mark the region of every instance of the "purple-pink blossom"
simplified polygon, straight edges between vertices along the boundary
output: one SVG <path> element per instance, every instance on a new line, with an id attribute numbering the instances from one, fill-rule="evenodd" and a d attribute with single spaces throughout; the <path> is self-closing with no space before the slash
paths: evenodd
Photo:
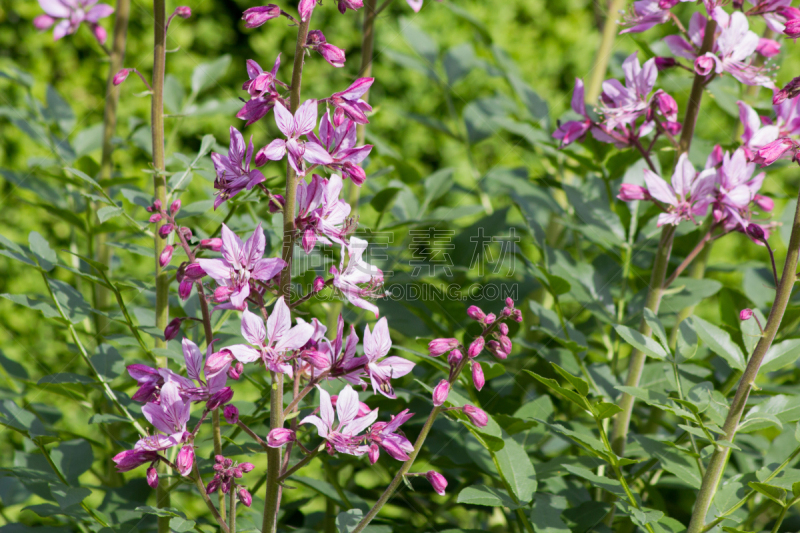
<path id="1" fill-rule="evenodd" d="M 306 253 L 311 253 L 318 239 L 329 246 L 333 242 L 342 245 L 346 244 L 345 237 L 351 227 L 347 222 L 352 207 L 344 200 L 339 197 L 343 187 L 342 178 L 338 175 L 332 175 L 330 179 L 325 179 L 314 173 L 310 185 L 303 182 L 299 183 L 297 188 L 298 208 L 296 220 L 297 231 L 302 235 L 301 244 Z"/>
<path id="2" fill-rule="evenodd" d="M 99 25 L 99 20 L 109 16 L 115 11 L 109 4 L 97 4 L 97 0 L 39 0 L 39 4 L 45 13 L 35 18 L 33 24 L 38 30 L 45 30 L 56 24 L 53 32 L 54 40 L 58 40 L 67 35 L 75 33 L 83 22 L 87 22 L 96 38 L 101 44 L 105 44 L 107 33 L 105 29 Z"/>
<path id="3" fill-rule="evenodd" d="M 230 126 L 230 144 L 229 151 L 227 156 L 213 152 L 211 158 L 215 168 L 216 176 L 214 187 L 218 192 L 214 202 L 215 209 L 225 201 L 235 196 L 244 189 L 250 190 L 259 183 L 263 182 L 265 178 L 259 170 L 250 168 L 253 151 L 252 135 L 249 142 L 246 146 L 242 135 L 236 128 Z"/>
<path id="4" fill-rule="evenodd" d="M 331 156 L 332 162 L 326 165 L 330 169 L 341 171 L 343 178 L 348 177 L 357 185 L 361 186 L 366 179 L 365 171 L 359 166 L 372 150 L 372 145 L 367 145 L 356 147 L 357 138 L 356 129 L 356 124 L 348 118 L 343 118 L 338 126 L 334 126 L 330 120 L 329 113 L 325 113 L 320 121 L 318 138 L 312 131 L 308 135 L 309 140 L 318 144 Z"/>
<path id="5" fill-rule="evenodd" d="M 361 98 L 369 89 L 374 82 L 374 78 L 358 78 L 348 88 L 343 91 L 335 93 L 326 100 L 335 107 L 337 113 L 341 113 L 349 118 L 353 121 L 359 124 L 366 124 L 369 122 L 365 114 L 373 109 Z M 338 124 L 335 116 L 334 122 Z"/>
<path id="6" fill-rule="evenodd" d="M 363 261 L 362 256 L 367 247 L 367 242 L 362 239 L 352 236 L 347 249 L 349 257 L 346 269 L 344 265 L 344 253 L 345 247 L 343 245 L 339 267 L 332 266 L 330 270 L 334 277 L 333 285 L 345 296 L 349 302 L 357 307 L 373 312 L 377 318 L 379 312 L 378 307 L 366 299 L 383 296 L 379 290 L 383 284 L 383 274 L 380 269 Z"/>
<path id="7" fill-rule="evenodd" d="M 362 434 L 378 417 L 378 408 L 363 417 L 358 417 L 359 407 L 358 394 L 347 384 L 338 396 L 335 415 L 330 395 L 327 391 L 319 387 L 320 403 L 319 415 L 309 415 L 300 421 L 300 425 L 311 424 L 317 428 L 318 435 L 328 442 L 329 447 L 341 453 L 358 456 L 363 455 L 369 451 L 369 446 L 365 444 L 366 435 Z"/>
<path id="8" fill-rule="evenodd" d="M 257 156 L 257 161 L 264 160 L 279 161 L 288 154 L 289 163 L 298 175 L 304 176 L 306 171 L 304 160 L 314 165 L 326 165 L 333 162 L 331 156 L 317 143 L 304 141 L 299 138 L 309 133 L 315 128 L 317 119 L 317 100 L 307 100 L 298 109 L 294 116 L 280 102 L 276 102 L 274 109 L 276 123 L 280 131 L 285 135 L 287 139 L 276 139 L 260 150 Z"/>
<path id="9" fill-rule="evenodd" d="M 406 359 L 396 356 L 385 357 L 391 348 L 392 344 L 386 318 L 379 319 L 371 332 L 369 326 L 365 326 L 363 344 L 364 356 L 352 359 L 349 363 L 347 369 L 352 371 L 362 366 L 372 382 L 373 392 L 381 394 L 389 398 L 396 398 L 390 379 L 403 377 L 410 372 L 415 365 Z"/>

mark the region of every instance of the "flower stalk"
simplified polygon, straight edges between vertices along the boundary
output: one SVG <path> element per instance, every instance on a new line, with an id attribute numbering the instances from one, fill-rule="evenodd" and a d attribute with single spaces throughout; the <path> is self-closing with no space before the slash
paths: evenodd
<path id="1" fill-rule="evenodd" d="M 617 32 L 617 21 L 618 13 L 626 7 L 626 0 L 611 0 L 608 6 L 608 10 L 603 27 L 601 42 L 596 55 L 592 72 L 586 95 L 586 102 L 595 102 L 600 94 L 612 52 Z"/>

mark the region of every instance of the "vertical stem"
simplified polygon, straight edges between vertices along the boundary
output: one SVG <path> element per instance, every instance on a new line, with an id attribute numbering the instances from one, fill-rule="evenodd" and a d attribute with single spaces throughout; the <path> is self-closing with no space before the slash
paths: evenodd
<path id="1" fill-rule="evenodd" d="M 112 139 L 116 130 L 117 116 L 117 111 L 120 89 L 113 84 L 114 75 L 123 67 L 126 45 L 126 40 L 128 24 L 130 15 L 130 0 L 117 0 L 111 53 L 109 60 L 109 71 L 106 88 L 106 98 L 105 102 L 100 180 L 109 180 L 112 176 L 113 165 L 112 156 L 113 150 Z M 111 249 L 106 243 L 107 233 L 99 233 L 96 238 L 96 257 L 98 261 L 107 266 L 111 264 Z M 111 302 L 111 292 L 105 287 L 96 284 L 94 304 L 96 309 L 106 310 Z M 99 334 L 104 331 L 108 324 L 107 318 L 99 314 L 95 314 L 96 333 Z"/>
<path id="2" fill-rule="evenodd" d="M 372 72 L 372 64 L 374 49 L 374 22 L 377 15 L 376 10 L 376 0 L 364 0 L 364 14 L 362 34 L 361 63 L 358 77 L 370 77 Z M 357 210 L 360 188 L 354 184 L 351 179 L 348 185 L 348 202 L 351 206 L 353 215 Z M 366 125 L 362 124 L 357 124 L 357 146 L 361 146 L 365 143 Z M 369 95 L 369 90 L 361 98 L 368 103 Z"/>
<path id="3" fill-rule="evenodd" d="M 166 9 L 165 0 L 154 0 L 154 57 L 152 83 L 153 92 L 152 96 L 151 119 L 153 163 L 154 197 L 162 202 L 162 205 L 166 203 L 166 188 L 164 172 L 165 168 L 164 145 L 163 97 L 166 54 Z M 168 280 L 166 272 L 160 267 L 158 260 L 165 244 L 156 231 L 154 239 L 156 279 L 156 292 L 155 327 L 163 332 L 168 322 Z M 168 482 L 167 477 L 162 475 L 156 493 L 157 507 L 170 507 L 170 496 L 167 488 Z M 158 533 L 169 533 L 170 517 L 158 517 Z M 166 357 L 158 357 L 158 366 L 167 367 Z M 166 347 L 166 342 L 157 338 L 155 344 L 159 348 Z M 156 229 L 165 222 L 161 220 Z M 167 468 L 162 466 L 162 472 Z"/>
<path id="4" fill-rule="evenodd" d="M 277 514 L 279 509 L 282 490 L 279 481 L 282 460 L 280 448 L 272 448 L 267 452 L 268 464 L 266 483 L 265 509 L 263 518 L 262 533 L 274 533 L 277 529 Z M 270 425 L 271 429 L 283 427 L 284 420 L 283 413 L 283 374 L 271 372 L 272 382 L 270 408 Z"/>
<path id="5" fill-rule="evenodd" d="M 796 280 L 798 257 L 800 250 L 800 203 L 799 201 L 792 225 L 792 231 L 782 276 L 777 291 L 775 299 L 761 337 L 749 361 L 741 379 L 722 429 L 724 433 L 723 441 L 733 442 L 740 421 L 745 409 L 749 393 L 754 383 L 760 366 L 767 351 L 773 342 L 783 317 Z M 725 468 L 729 454 L 730 448 L 720 446 L 716 446 L 700 488 L 687 533 L 700 533 L 703 529 L 706 516 Z"/>
<path id="6" fill-rule="evenodd" d="M 230 511 L 228 525 L 230 533 L 236 533 L 236 501 L 237 503 L 236 494 L 236 487 L 233 483 L 229 492 L 229 505 Z"/>
<path id="7" fill-rule="evenodd" d="M 706 82 L 706 76 L 695 75 L 688 102 L 687 103 L 687 110 L 683 124 L 682 132 L 676 156 L 676 162 L 678 156 L 689 151 L 696 124 L 703 92 Z M 705 30 L 704 39 L 700 51 L 697 55 L 702 55 L 712 49 L 714 42 L 717 23 L 714 19 L 708 19 Z"/>
<path id="8" fill-rule="evenodd" d="M 608 65 L 612 52 L 617 30 L 617 19 L 620 10 L 624 9 L 626 5 L 626 0 L 611 0 L 609 4 L 603 29 L 602 39 L 595 60 L 589 84 L 586 91 L 586 101 L 594 103 L 600 94 L 603 81 L 605 77 Z"/>
<path id="9" fill-rule="evenodd" d="M 668 225 L 663 228 L 657 251 L 647 296 L 644 307 L 657 313 L 659 308 L 663 291 L 663 285 L 670 257 L 675 228 L 676 226 Z M 623 410 L 615 418 L 611 436 L 611 444 L 615 453 L 620 456 L 624 455 L 625 446 L 634 402 L 634 397 L 624 392 L 620 401 L 620 406 Z M 634 387 L 638 386 L 643 370 L 646 357 L 644 353 L 635 349 L 630 356 L 629 370 L 625 385 Z M 651 331 L 643 317 L 638 331 L 649 337 Z"/>
<path id="10" fill-rule="evenodd" d="M 219 413 L 220 409 L 218 408 L 212 412 L 212 424 L 213 444 L 215 455 L 221 455 L 222 451 L 221 440 L 220 415 Z M 225 499 L 224 494 L 219 488 L 217 492 L 218 498 L 219 509 L 222 516 L 225 516 Z"/>
<path id="11" fill-rule="evenodd" d="M 708 242 L 691 265 L 689 277 L 693 279 L 703 279 L 713 243 L 714 242 Z M 693 314 L 695 306 L 693 305 L 682 309 L 678 314 L 674 327 L 670 334 L 669 345 L 673 350 L 676 346 L 679 329 L 680 324 L 687 318 Z"/>

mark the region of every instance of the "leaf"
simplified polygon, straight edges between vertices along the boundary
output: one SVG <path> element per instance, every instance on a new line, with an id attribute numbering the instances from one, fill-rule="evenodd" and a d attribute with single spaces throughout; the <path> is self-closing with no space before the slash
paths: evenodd
<path id="1" fill-rule="evenodd" d="M 562 512 L 567 508 L 567 501 L 565 497 L 546 493 L 538 493 L 530 513 L 530 520 L 536 533 L 570 533 L 569 529 L 561 517 Z"/>
<path id="2" fill-rule="evenodd" d="M 759 369 L 759 372 L 769 372 L 780 369 L 794 363 L 800 356 L 800 339 L 789 339 L 772 345 L 768 350 Z"/>
<path id="3" fill-rule="evenodd" d="M 55 251 L 50 246 L 47 240 L 42 235 L 35 231 L 29 233 L 29 242 L 31 253 L 33 253 L 42 269 L 46 271 L 51 271 L 58 262 L 58 258 Z"/>
<path id="4" fill-rule="evenodd" d="M 19 295 L 3 293 L 0 296 L 22 306 L 39 311 L 47 318 L 56 318 L 60 320 L 61 316 L 57 309 L 48 301 L 44 301 L 39 295 Z"/>
<path id="5" fill-rule="evenodd" d="M 23 433 L 27 433 L 32 437 L 44 435 L 47 433 L 39 419 L 34 415 L 28 411 L 20 407 L 13 400 L 2 400 L 0 403 L 0 424 L 11 428 Z"/>
<path id="6" fill-rule="evenodd" d="M 733 342 L 728 333 L 721 329 L 694 315 L 691 319 L 696 333 L 705 344 L 715 353 L 725 359 L 732 368 L 743 371 L 745 367 L 745 358 L 738 345 Z"/>
<path id="7" fill-rule="evenodd" d="M 505 443 L 504 448 L 493 453 L 497 461 L 501 475 L 519 502 L 526 504 L 531 501 L 537 488 L 537 483 L 535 471 L 530 459 L 523 446 L 504 432 L 502 436 Z"/>
<path id="8" fill-rule="evenodd" d="M 339 533 L 351 533 L 357 526 L 362 519 L 363 513 L 360 509 L 352 509 L 345 512 L 339 513 L 336 519 L 336 525 Z"/>
<path id="9" fill-rule="evenodd" d="M 785 489 L 764 483 L 756 482 L 751 482 L 747 484 L 753 489 L 762 494 L 782 507 L 785 505 L 786 491 Z"/>
<path id="10" fill-rule="evenodd" d="M 187 205 L 187 206 L 181 208 L 176 217 L 176 220 L 201 215 L 213 209 L 214 200 L 201 200 Z"/>
<path id="11" fill-rule="evenodd" d="M 467 75 L 477 65 L 477 59 L 475 55 L 474 48 L 471 43 L 463 43 L 448 49 L 442 60 L 449 85 L 453 85 Z"/>
<path id="12" fill-rule="evenodd" d="M 566 464 L 564 468 L 569 472 L 588 481 L 594 487 L 598 487 L 611 493 L 619 497 L 625 498 L 625 492 L 620 482 L 614 479 L 600 476 L 585 468 L 579 466 Z"/>
<path id="13" fill-rule="evenodd" d="M 77 178 L 91 185 L 97 189 L 102 189 L 102 187 L 92 178 L 83 172 L 79 170 L 72 168 L 67 167 L 65 169 L 68 173 Z"/>
<path id="14" fill-rule="evenodd" d="M 70 484 L 74 486 L 78 486 L 78 479 L 80 475 L 89 470 L 94 459 L 91 445 L 86 440 L 80 439 L 65 441 L 50 452 L 51 457 L 54 463 Z"/>
<path id="15" fill-rule="evenodd" d="M 574 391 L 565 388 L 558 384 L 558 382 L 552 379 L 543 377 L 531 371 L 524 369 L 525 372 L 529 374 L 537 380 L 562 396 L 566 399 L 574 403 L 582 409 L 590 412 L 590 407 L 587 400 Z"/>
<path id="16" fill-rule="evenodd" d="M 57 124 L 62 133 L 67 134 L 71 133 L 75 125 L 75 116 L 73 111 L 68 102 L 57 92 L 55 88 L 48 84 L 46 89 L 47 111 L 47 116 Z"/>
<path id="17" fill-rule="evenodd" d="M 231 62 L 231 56 L 226 54 L 211 62 L 198 65 L 193 71 L 191 81 L 191 89 L 193 94 L 198 94 L 205 89 L 218 82 L 218 80 L 224 76 Z"/>
<path id="18" fill-rule="evenodd" d="M 70 285 L 58 279 L 50 279 L 49 282 L 54 295 L 57 300 L 64 311 L 69 321 L 73 324 L 79 323 L 92 314 L 92 308 L 83 297 L 82 294 Z"/>
<path id="19" fill-rule="evenodd" d="M 520 506 L 514 502 L 505 490 L 483 485 L 465 487 L 458 495 L 457 502 L 465 504 L 486 506 L 493 507 L 506 507 L 512 510 L 519 508 Z"/>
<path id="20" fill-rule="evenodd" d="M 623 325 L 615 325 L 614 328 L 621 337 L 629 344 L 640 351 L 649 356 L 659 360 L 665 359 L 667 354 L 663 347 L 657 342 L 650 338 L 633 329 Z"/>
<path id="21" fill-rule="evenodd" d="M 567 380 L 577 391 L 581 396 L 586 397 L 589 392 L 589 385 L 584 379 L 574 376 L 565 370 L 557 364 L 551 362 L 551 366 L 553 367 L 555 371 Z"/>
<path id="22" fill-rule="evenodd" d="M 121 207 L 113 206 L 107 206 L 100 208 L 97 212 L 98 219 L 101 224 L 112 218 L 122 214 L 123 210 Z"/>
<path id="23" fill-rule="evenodd" d="M 177 517 L 186 518 L 185 514 L 181 511 L 175 508 L 167 507 L 158 508 L 150 506 L 138 506 L 135 510 L 142 513 L 147 514 L 151 514 L 160 517 Z"/>
<path id="24" fill-rule="evenodd" d="M 663 325 L 654 312 L 650 309 L 645 307 L 643 311 L 645 321 L 651 329 L 653 333 L 659 340 L 663 347 L 667 348 L 669 344 L 667 335 Z"/>
<path id="25" fill-rule="evenodd" d="M 616 404 L 605 402 L 600 402 L 594 405 L 595 415 L 598 419 L 603 419 L 612 417 L 623 409 Z"/>
<path id="26" fill-rule="evenodd" d="M 423 202 L 423 208 L 426 207 L 443 196 L 450 191 L 453 185 L 453 181 L 452 177 L 455 169 L 451 167 L 447 167 L 439 170 L 424 179 L 425 194 L 425 198 Z"/>
<path id="27" fill-rule="evenodd" d="M 80 503 L 91 494 L 91 490 L 84 487 L 72 487 L 61 484 L 50 484 L 50 491 L 53 497 L 62 509 L 65 510 Z"/>
<path id="28" fill-rule="evenodd" d="M 423 58 L 430 65 L 434 65 L 437 61 L 439 50 L 438 46 L 435 40 L 410 19 L 406 17 L 402 17 L 399 22 L 401 32 L 404 37 L 413 50 Z"/>

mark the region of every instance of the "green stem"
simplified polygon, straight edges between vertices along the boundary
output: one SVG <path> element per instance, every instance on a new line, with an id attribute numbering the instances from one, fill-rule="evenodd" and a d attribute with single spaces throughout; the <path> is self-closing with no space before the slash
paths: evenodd
<path id="1" fill-rule="evenodd" d="M 703 247 L 701 252 L 697 256 L 690 269 L 689 273 L 689 277 L 693 279 L 703 279 L 705 273 L 713 243 L 711 241 Z M 669 344 L 673 350 L 676 346 L 679 329 L 680 324 L 687 318 L 693 314 L 695 306 L 693 305 L 688 307 L 681 309 L 676 318 L 675 325 L 670 333 Z"/>
<path id="2" fill-rule="evenodd" d="M 699 114 L 700 104 L 704 88 L 707 82 L 706 76 L 701 76 L 696 74 L 694 78 L 687 106 L 687 111 L 683 122 L 681 138 L 680 139 L 676 156 L 676 162 L 678 156 L 689 151 L 697 120 Z M 712 19 L 708 19 L 706 25 L 703 43 L 699 52 L 698 57 L 712 49 L 714 43 L 717 26 L 717 22 Z"/>
<path id="3" fill-rule="evenodd" d="M 667 225 L 663 228 L 657 251 L 648 292 L 644 307 L 657 314 L 663 293 L 663 285 L 669 261 L 675 229 L 673 225 Z M 611 444 L 614 451 L 618 456 L 623 456 L 634 402 L 634 397 L 624 392 L 620 401 L 620 406 L 623 410 L 615 418 L 611 436 Z M 646 357 L 644 353 L 635 349 L 630 356 L 629 370 L 625 386 L 637 387 L 641 378 Z M 643 317 L 638 331 L 649 337 L 652 331 Z"/>
<path id="4" fill-rule="evenodd" d="M 229 509 L 230 509 L 228 525 L 229 527 L 229 533 L 236 533 L 236 505 L 237 501 L 236 494 L 236 487 L 233 483 L 229 492 Z"/>
<path id="5" fill-rule="evenodd" d="M 782 277 L 779 284 L 774 302 L 762 335 L 745 369 L 723 426 L 724 440 L 733 442 L 739 423 L 744 412 L 750 391 L 754 384 L 760 366 L 767 351 L 772 344 L 784 315 L 796 278 L 798 255 L 800 251 L 800 201 L 798 204 L 792 226 L 792 230 Z M 704 528 L 705 519 L 725 468 L 730 451 L 728 447 L 716 446 L 700 488 L 687 533 L 700 533 Z"/>
<path id="6" fill-rule="evenodd" d="M 268 533 L 274 533 L 277 529 L 277 516 L 279 508 L 282 489 L 280 482 L 280 474 L 282 463 L 281 448 L 271 448 L 267 451 L 268 465 L 266 484 L 265 507 L 261 532 Z M 284 426 L 283 405 L 283 374 L 271 372 L 272 385 L 270 393 L 270 429 L 280 428 Z"/>
<path id="7" fill-rule="evenodd" d="M 603 27 L 602 39 L 595 58 L 593 70 L 586 92 L 586 101 L 594 104 L 600 94 L 602 86 L 613 50 L 614 43 L 617 31 L 617 19 L 619 15 L 619 11 L 624 9 L 626 5 L 626 0 L 611 0 Z"/>
<path id="8" fill-rule="evenodd" d="M 193 469 L 194 473 L 193 481 L 194 481 L 204 501 L 222 530 L 225 533 L 230 533 L 229 527 L 222 516 L 214 505 L 209 496 L 204 485 L 197 466 L 197 461 L 194 461 Z"/>
<path id="9" fill-rule="evenodd" d="M 117 118 L 117 113 L 120 91 L 119 87 L 114 86 L 113 79 L 116 74 L 123 66 L 126 47 L 126 40 L 130 11 L 130 0 L 117 0 L 115 12 L 115 23 L 113 32 L 111 53 L 109 59 L 109 71 L 107 80 L 103 127 L 102 152 L 100 170 L 100 181 L 111 179 L 113 168 L 112 156 L 113 152 L 112 140 L 116 130 Z M 109 267 L 111 263 L 111 249 L 106 242 L 107 234 L 103 232 L 96 235 L 96 257 L 99 262 Z M 97 285 L 94 296 L 95 309 L 104 310 L 109 307 L 111 298 L 108 289 Z M 97 334 L 101 334 L 108 326 L 107 318 L 99 314 L 95 314 L 95 329 Z"/>

